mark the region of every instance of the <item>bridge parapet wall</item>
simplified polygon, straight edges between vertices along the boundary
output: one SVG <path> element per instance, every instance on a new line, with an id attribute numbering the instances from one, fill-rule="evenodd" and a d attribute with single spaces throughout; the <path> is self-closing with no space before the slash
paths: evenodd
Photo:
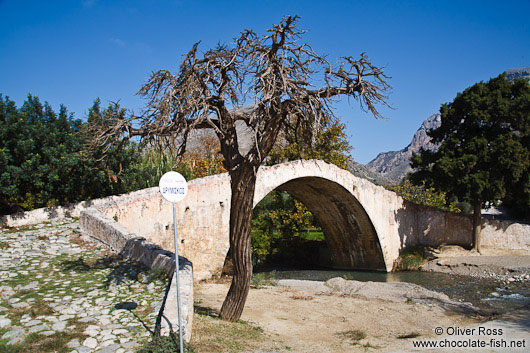
<path id="1" fill-rule="evenodd" d="M 319 178 L 351 194 L 366 213 L 368 221 L 375 231 L 384 261 L 384 269 L 390 270 L 401 249 L 406 246 L 417 244 L 435 246 L 442 244 L 457 244 L 465 246 L 471 244 L 471 220 L 469 216 L 447 212 L 406 202 L 394 193 L 339 168 L 321 161 L 296 161 L 259 169 L 254 204 L 256 204 L 271 191 L 289 185 L 291 191 L 300 186 L 310 189 L 312 185 L 304 185 L 303 178 Z M 177 217 L 180 242 L 179 248 L 181 255 L 193 262 L 195 280 L 207 278 L 221 269 L 229 246 L 230 179 L 227 173 L 189 181 L 189 195 L 177 205 Z M 128 194 L 90 201 L 70 206 L 72 213 L 63 214 L 63 208 L 31 211 L 21 215 L 7 216 L 2 219 L 5 225 L 16 226 L 41 222 L 47 218 L 82 215 L 85 209 L 95 209 L 111 224 L 122 227 L 135 236 L 143 237 L 169 251 L 173 251 L 172 206 L 158 194 L 158 188 L 151 188 Z M 482 233 L 484 246 L 493 248 L 530 250 L 530 226 L 513 222 L 485 220 Z M 106 228 L 101 228 L 102 232 L 112 232 Z M 334 214 L 330 211 L 328 217 L 333 218 Z M 334 195 L 324 195 L 332 200 Z M 367 246 L 361 242 L 358 246 Z"/>
<path id="2" fill-rule="evenodd" d="M 229 229 L 230 185 L 227 173 L 193 180 L 188 183 L 188 193 L 184 200 L 176 203 L 176 208 L 179 242 L 179 254 L 193 262 L 195 280 L 208 278 L 222 267 L 229 247 Z M 119 200 L 115 200 L 97 208 L 108 219 L 113 219 L 119 224 L 124 226 L 132 232 L 170 251 L 174 251 L 173 236 L 173 221 L 172 204 L 161 197 L 157 187 L 122 196 Z"/>
<path id="3" fill-rule="evenodd" d="M 81 211 L 80 226 L 84 233 L 99 240 L 111 250 L 124 258 L 140 263 L 151 269 L 163 269 L 173 278 L 175 267 L 175 254 L 162 248 L 158 245 L 138 236 L 114 220 L 106 217 L 96 208 Z M 179 255 L 179 264 L 180 286 L 183 333 L 183 338 L 187 343 L 191 339 L 193 316 L 193 264 L 187 259 Z M 178 316 L 175 281 L 171 280 L 166 290 L 166 295 L 155 310 L 158 316 L 160 308 L 164 306 L 164 319 L 161 324 L 161 331 L 162 335 L 168 336 L 172 330 L 178 330 Z"/>

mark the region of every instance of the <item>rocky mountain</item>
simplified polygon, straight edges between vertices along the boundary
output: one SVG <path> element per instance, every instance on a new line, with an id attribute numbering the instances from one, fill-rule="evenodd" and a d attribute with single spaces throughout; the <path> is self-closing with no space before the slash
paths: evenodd
<path id="1" fill-rule="evenodd" d="M 514 68 L 506 70 L 506 76 L 508 80 L 513 80 L 517 78 L 530 78 L 530 67 L 524 67 L 522 68 Z"/>
<path id="2" fill-rule="evenodd" d="M 353 174 L 358 177 L 366 179 L 373 183 L 377 185 L 385 186 L 394 184 L 394 182 L 388 179 L 381 174 L 368 169 L 368 167 L 362 164 L 356 162 L 352 160 L 348 164 L 348 170 Z"/>
<path id="3" fill-rule="evenodd" d="M 426 120 L 422 124 L 420 128 L 416 131 L 410 144 L 402 150 L 385 152 L 381 153 L 373 160 L 365 165 L 370 171 L 381 174 L 388 179 L 395 183 L 399 183 L 410 170 L 410 159 L 413 152 L 417 154 L 422 146 L 425 149 L 433 150 L 437 147 L 430 143 L 430 138 L 426 135 L 427 130 L 440 126 L 441 122 L 441 118 L 439 114 L 433 114 Z M 505 71 L 508 80 L 513 80 L 519 78 L 530 78 L 530 67 L 525 67 L 521 68 L 512 68 Z"/>
<path id="4" fill-rule="evenodd" d="M 421 126 L 414 135 L 410 144 L 402 150 L 379 153 L 377 157 L 365 165 L 369 170 L 376 173 L 380 173 L 384 177 L 395 183 L 399 183 L 407 173 L 412 170 L 410 166 L 410 159 L 413 153 L 418 153 L 421 148 L 432 150 L 436 149 L 436 146 L 430 143 L 430 138 L 427 134 L 428 130 L 439 127 L 441 123 L 441 118 L 440 114 L 433 114 L 423 122 Z"/>

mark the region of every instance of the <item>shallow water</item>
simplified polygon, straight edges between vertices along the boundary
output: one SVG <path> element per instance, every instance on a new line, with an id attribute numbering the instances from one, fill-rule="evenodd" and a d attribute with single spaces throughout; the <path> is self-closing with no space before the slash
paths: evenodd
<path id="1" fill-rule="evenodd" d="M 468 302 L 485 311 L 500 314 L 525 307 L 530 307 L 530 288 L 527 283 L 511 283 L 506 285 L 501 281 L 490 279 L 485 279 L 439 273 L 415 271 L 384 273 L 385 272 L 317 270 L 283 270 L 267 272 L 275 279 L 291 279 L 323 281 L 336 277 L 360 281 L 395 282 L 407 282 L 417 284 L 431 290 L 447 294 L 451 299 L 463 302 Z"/>

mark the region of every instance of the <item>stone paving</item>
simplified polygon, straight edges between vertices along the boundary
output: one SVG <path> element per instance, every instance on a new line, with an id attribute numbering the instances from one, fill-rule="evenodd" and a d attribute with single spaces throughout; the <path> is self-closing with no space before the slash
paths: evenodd
<path id="1" fill-rule="evenodd" d="M 131 352 L 151 335 L 156 318 L 156 311 L 164 292 L 163 276 L 155 271 L 150 271 L 119 259 L 107 252 L 98 244 L 83 239 L 79 234 L 77 221 L 72 220 L 65 223 L 56 221 L 25 228 L 0 228 L 0 348 L 14 345 L 29 351 L 100 352 Z"/>

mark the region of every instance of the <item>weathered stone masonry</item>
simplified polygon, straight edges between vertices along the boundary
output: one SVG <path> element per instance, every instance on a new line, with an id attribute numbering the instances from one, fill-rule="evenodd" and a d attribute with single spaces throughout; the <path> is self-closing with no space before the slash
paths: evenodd
<path id="1" fill-rule="evenodd" d="M 471 241 L 471 217 L 413 204 L 404 200 L 396 194 L 337 167 L 318 160 L 289 162 L 269 167 L 261 167 L 258 172 L 254 206 L 274 189 L 287 191 L 305 204 L 318 219 L 325 233 L 333 267 L 344 269 L 372 269 L 390 271 L 402 248 L 417 244 L 435 246 L 442 244 L 470 245 Z M 101 241 L 114 251 L 126 257 L 143 263 L 150 268 L 163 268 L 172 271 L 174 265 L 172 215 L 172 205 L 162 198 L 156 187 L 127 194 L 88 201 L 64 207 L 46 208 L 0 218 L 0 224 L 6 226 L 19 226 L 40 223 L 53 218 L 80 217 L 80 225 L 83 232 Z M 190 181 L 187 198 L 177 204 L 177 218 L 180 246 L 179 244 L 185 339 L 190 340 L 193 314 L 193 281 L 207 278 L 222 269 L 229 245 L 230 179 L 227 173 Z M 530 249 L 530 226 L 513 222 L 484 220 L 482 234 L 484 247 L 503 249 Z M 175 288 L 172 283 L 165 310 L 164 331 L 177 330 Z"/>
<path id="2" fill-rule="evenodd" d="M 97 208 L 91 208 L 83 211 L 80 221 L 80 227 L 87 234 L 97 239 L 113 251 L 123 257 L 143 264 L 149 268 L 155 268 L 164 269 L 173 277 L 175 265 L 175 254 L 133 233 L 123 226 L 114 221 L 103 216 Z M 179 256 L 179 272 L 183 331 L 183 338 L 187 343 L 191 338 L 193 315 L 193 267 L 191 262 L 186 258 Z M 160 304 L 165 306 L 161 323 L 163 335 L 168 335 L 170 331 L 178 332 L 178 312 L 175 281 L 171 281 L 165 302 Z"/>
<path id="3" fill-rule="evenodd" d="M 290 162 L 268 167 L 261 167 L 258 173 L 254 205 L 275 189 L 285 190 L 299 199 L 315 214 L 323 228 L 332 256 L 333 267 L 346 269 L 359 268 L 390 271 L 403 246 L 418 244 L 435 246 L 443 243 L 466 245 L 471 244 L 471 217 L 416 205 L 405 201 L 394 193 L 355 176 L 347 171 L 321 161 L 310 160 Z M 179 253 L 193 263 L 195 280 L 207 278 L 221 269 L 228 250 L 230 199 L 230 183 L 228 174 L 220 174 L 190 181 L 188 194 L 185 199 L 177 204 L 177 218 L 180 242 Z M 157 188 L 151 188 L 114 198 L 95 209 L 107 222 L 142 237 L 173 252 L 172 206 L 160 196 Z M 511 249 L 530 249 L 530 226 L 515 223 L 484 220 L 483 246 Z M 97 237 L 108 237 L 109 231 L 90 226 L 83 219 L 91 217 L 91 210 L 81 212 L 81 224 L 85 232 Z"/>

